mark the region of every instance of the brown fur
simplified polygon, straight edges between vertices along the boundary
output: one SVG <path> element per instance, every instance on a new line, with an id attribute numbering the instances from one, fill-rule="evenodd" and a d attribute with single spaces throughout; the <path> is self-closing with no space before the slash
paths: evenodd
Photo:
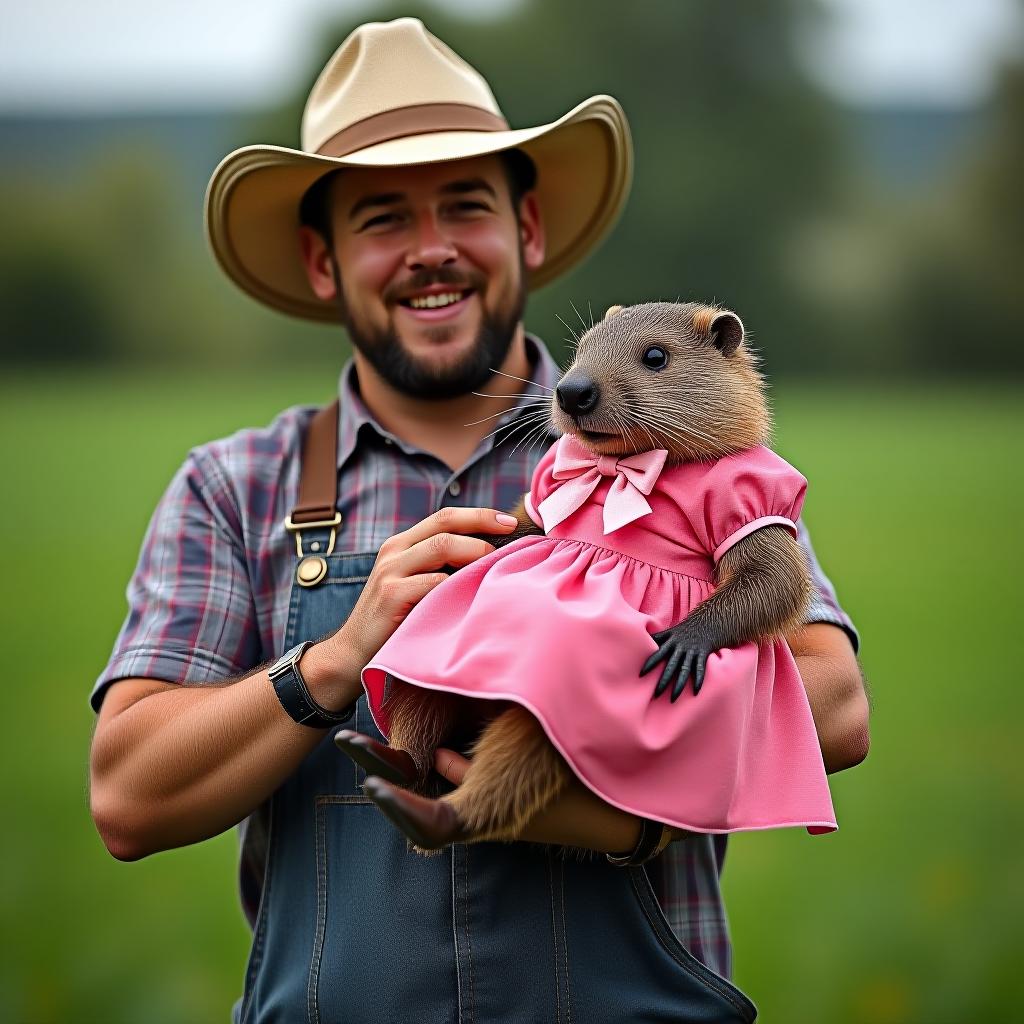
<path id="1" fill-rule="evenodd" d="M 416 763 L 418 774 L 416 785 L 409 787 L 418 792 L 425 793 L 433 765 L 433 752 L 452 736 L 458 717 L 458 699 L 455 695 L 414 687 L 404 681 L 391 678 L 389 691 L 382 708 L 390 718 L 389 742 L 391 746 L 408 752 Z"/>
<path id="2" fill-rule="evenodd" d="M 552 420 L 561 431 L 574 433 L 597 453 L 622 455 L 657 448 L 668 450 L 670 464 L 716 459 L 770 441 L 771 423 L 756 356 L 744 342 L 729 357 L 722 354 L 710 333 L 713 319 L 729 311 L 701 304 L 650 303 L 624 308 L 594 326 L 581 337 L 574 361 L 565 374 L 584 373 L 599 385 L 602 400 L 594 411 L 577 424 L 552 400 Z M 650 345 L 659 345 L 670 354 L 669 366 L 655 374 L 642 365 L 640 358 Z M 618 438 L 593 443 L 579 433 L 580 429 L 618 434 Z"/>
<path id="3" fill-rule="evenodd" d="M 522 707 L 512 706 L 491 722 L 481 734 L 472 751 L 472 763 L 459 789 L 443 798 L 455 807 L 461 820 L 472 832 L 476 840 L 511 840 L 518 836 L 536 813 L 557 797 L 569 778 L 569 769 L 549 741 L 536 719 Z"/>
<path id="4" fill-rule="evenodd" d="M 703 306 L 695 309 L 693 315 L 693 326 L 696 334 L 703 336 L 707 335 L 712 321 L 719 311 L 711 307 Z"/>
<path id="5" fill-rule="evenodd" d="M 738 542 L 723 555 L 717 567 L 715 592 L 693 611 L 707 617 L 713 616 L 727 624 L 726 646 L 735 646 L 747 642 L 784 634 L 801 622 L 811 595 L 811 587 L 805 556 L 799 543 L 788 529 L 779 525 L 770 525 L 755 531 Z"/>
<path id="6" fill-rule="evenodd" d="M 587 374 L 599 385 L 601 400 L 594 413 L 577 424 L 552 401 L 555 426 L 571 432 L 598 454 L 630 454 L 656 448 L 668 449 L 670 463 L 716 459 L 769 441 L 771 423 L 756 358 L 743 340 L 741 321 L 727 311 L 700 304 L 651 303 L 632 307 L 610 307 L 604 320 L 585 332 L 570 370 Z M 391 717 L 391 744 L 410 751 L 422 771 L 418 786 L 423 787 L 435 748 L 448 744 L 458 727 L 496 715 L 483 729 L 472 750 L 472 763 L 460 787 L 443 798 L 454 806 L 472 841 L 514 839 L 537 812 L 557 797 L 570 777 L 570 770 L 531 714 L 521 707 L 468 701 L 395 682 L 388 704 Z M 811 593 L 803 549 L 782 526 L 767 526 L 742 539 L 722 557 L 717 567 L 715 592 L 689 615 L 725 627 L 729 646 L 781 634 L 799 622 Z M 529 517 L 522 500 L 513 512 L 520 524 L 509 536 L 479 535 L 497 547 L 542 531 Z M 640 362 L 643 352 L 654 344 L 669 352 L 669 364 L 655 375 Z M 587 439 L 587 430 L 617 434 L 617 438 Z M 724 314 L 727 318 L 721 331 L 715 321 Z"/>

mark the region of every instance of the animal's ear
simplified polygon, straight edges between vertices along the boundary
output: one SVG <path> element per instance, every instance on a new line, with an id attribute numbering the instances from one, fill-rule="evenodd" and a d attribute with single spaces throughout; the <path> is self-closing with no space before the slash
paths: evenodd
<path id="1" fill-rule="evenodd" d="M 733 355 L 744 339 L 744 327 L 739 317 L 734 312 L 701 305 L 693 314 L 693 328 L 698 337 L 707 339 L 727 357 Z"/>
<path id="2" fill-rule="evenodd" d="M 607 319 L 619 313 L 623 309 L 623 305 L 611 305 L 606 311 L 604 315 L 604 319 Z"/>
<path id="3" fill-rule="evenodd" d="M 741 319 L 734 313 L 726 310 L 717 313 L 710 322 L 709 330 L 713 344 L 727 357 L 732 356 L 744 340 L 745 332 Z"/>

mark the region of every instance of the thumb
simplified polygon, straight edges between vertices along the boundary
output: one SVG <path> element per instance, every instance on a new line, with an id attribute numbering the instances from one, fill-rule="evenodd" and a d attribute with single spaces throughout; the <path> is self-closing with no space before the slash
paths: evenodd
<path id="1" fill-rule="evenodd" d="M 439 748 L 435 751 L 434 762 L 435 770 L 446 779 L 456 785 L 461 784 L 471 764 L 470 760 L 455 751 L 445 748 Z"/>

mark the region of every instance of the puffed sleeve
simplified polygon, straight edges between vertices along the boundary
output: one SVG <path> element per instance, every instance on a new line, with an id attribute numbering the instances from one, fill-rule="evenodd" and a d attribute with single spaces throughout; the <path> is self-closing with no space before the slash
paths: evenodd
<path id="1" fill-rule="evenodd" d="M 537 509 L 540 504 L 554 489 L 554 481 L 553 472 L 556 450 L 561 442 L 560 439 L 550 447 L 535 468 L 532 478 L 530 491 L 527 495 L 525 503 L 527 512 L 535 524 L 543 529 L 543 523 Z"/>
<path id="2" fill-rule="evenodd" d="M 783 525 L 795 535 L 806 488 L 806 480 L 798 471 L 769 449 L 758 447 L 719 460 L 709 465 L 691 496 L 692 505 L 689 517 L 696 532 L 716 562 L 736 543 L 756 530 L 768 525 Z"/>

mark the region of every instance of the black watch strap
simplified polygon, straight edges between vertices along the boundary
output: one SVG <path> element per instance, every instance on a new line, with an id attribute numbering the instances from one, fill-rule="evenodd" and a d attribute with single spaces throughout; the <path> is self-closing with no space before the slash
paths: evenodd
<path id="1" fill-rule="evenodd" d="M 670 829 L 662 823 L 652 821 L 648 819 L 641 819 L 641 828 L 637 843 L 633 850 L 622 855 L 606 854 L 608 862 L 619 867 L 633 867 L 643 865 L 663 851 L 671 839 L 672 834 Z"/>
<path id="2" fill-rule="evenodd" d="M 314 728 L 327 728 L 348 721 L 355 711 L 355 703 L 337 713 L 325 709 L 312 698 L 299 667 L 299 661 L 307 649 L 312 645 L 312 641 L 305 641 L 287 652 L 267 671 L 276 693 L 284 709 L 295 722 Z"/>

